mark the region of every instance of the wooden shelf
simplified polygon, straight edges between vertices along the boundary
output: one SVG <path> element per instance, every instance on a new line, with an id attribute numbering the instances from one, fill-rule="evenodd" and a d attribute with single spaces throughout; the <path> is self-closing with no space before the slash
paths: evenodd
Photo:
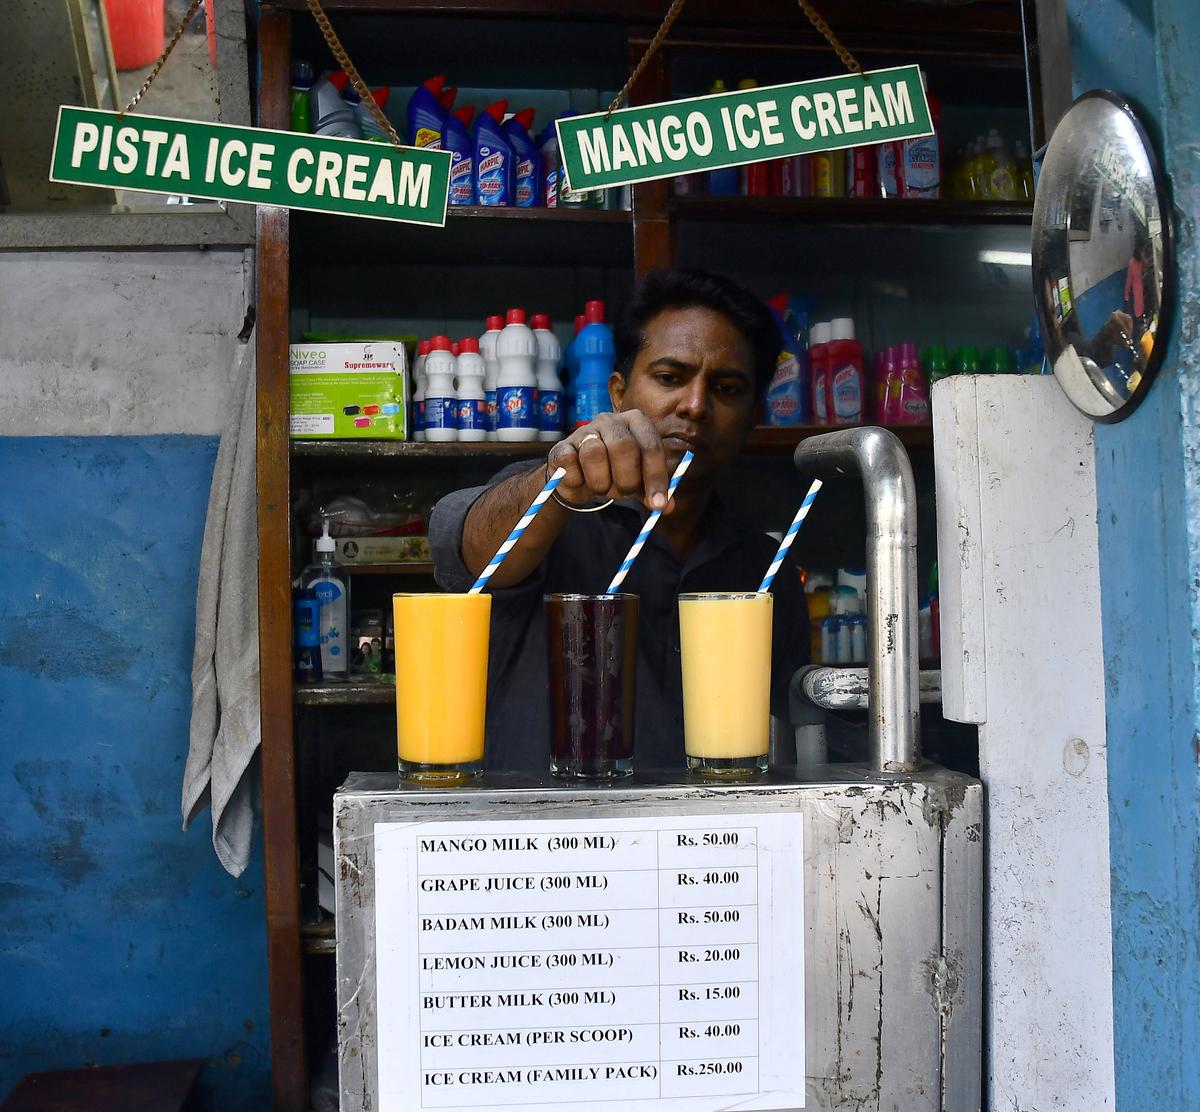
<path id="1" fill-rule="evenodd" d="M 734 222 L 776 222 L 783 220 L 820 224 L 886 225 L 890 227 L 945 225 L 959 226 L 1030 225 L 1034 206 L 1024 202 L 980 202 L 943 200 L 860 198 L 822 198 L 711 196 L 677 196 L 669 199 L 668 210 L 676 218 L 682 220 Z"/>
<path id="2" fill-rule="evenodd" d="M 357 677 L 350 681 L 332 683 L 298 684 L 294 685 L 294 702 L 300 706 L 339 706 L 392 705 L 395 700 L 395 683 L 365 680 Z"/>
<path id="3" fill-rule="evenodd" d="M 406 562 L 393 562 L 363 563 L 345 562 L 340 565 L 341 569 L 352 575 L 405 575 L 416 576 L 421 575 L 428 576 L 433 574 L 434 566 L 432 562 L 404 561 Z"/>
<path id="4" fill-rule="evenodd" d="M 471 206 L 450 206 L 447 211 L 449 220 L 486 220 L 522 221 L 553 224 L 602 224 L 631 225 L 632 213 L 628 210 L 613 210 L 564 207 L 550 208 L 539 207 L 523 208 L 512 206 Z"/>

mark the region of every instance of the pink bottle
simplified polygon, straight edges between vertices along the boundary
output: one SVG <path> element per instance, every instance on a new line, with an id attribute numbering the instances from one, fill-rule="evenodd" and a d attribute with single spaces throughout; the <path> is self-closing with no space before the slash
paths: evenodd
<path id="1" fill-rule="evenodd" d="M 855 339 L 853 318 L 837 318 L 831 322 L 831 338 L 828 348 L 828 393 L 831 424 L 842 426 L 862 424 L 864 416 L 865 382 L 862 344 Z"/>
<path id="2" fill-rule="evenodd" d="M 887 347 L 881 355 L 877 389 L 878 405 L 878 418 L 885 425 L 899 424 L 899 407 L 901 388 L 899 365 L 899 350 L 895 347 Z"/>
<path id="3" fill-rule="evenodd" d="M 928 423 L 930 418 L 928 392 L 924 376 L 921 370 L 915 343 L 906 343 L 901 345 L 899 352 L 899 376 L 900 382 L 898 410 L 894 423 L 911 425 Z"/>
<path id="4" fill-rule="evenodd" d="M 831 335 L 831 322 L 821 322 L 814 325 L 811 331 L 809 355 L 810 365 L 810 379 L 812 395 L 812 420 L 815 425 L 832 425 L 832 408 L 830 391 L 829 350 Z"/>

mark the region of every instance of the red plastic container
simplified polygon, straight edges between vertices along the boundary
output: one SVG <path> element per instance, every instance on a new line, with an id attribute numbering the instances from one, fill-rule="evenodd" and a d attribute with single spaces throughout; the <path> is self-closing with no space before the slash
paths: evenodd
<path id="1" fill-rule="evenodd" d="M 115 62 L 118 70 L 130 70 L 142 68 L 156 61 L 164 49 L 164 0 L 104 0 Z"/>

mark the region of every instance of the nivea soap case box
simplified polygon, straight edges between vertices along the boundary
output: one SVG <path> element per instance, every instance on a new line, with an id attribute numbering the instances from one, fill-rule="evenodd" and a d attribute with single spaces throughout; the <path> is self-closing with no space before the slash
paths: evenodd
<path id="1" fill-rule="evenodd" d="M 342 438 L 406 440 L 407 436 L 407 362 L 405 345 L 395 342 L 371 341 L 367 342 L 294 344 L 289 346 L 290 412 L 290 436 L 297 439 L 327 439 Z"/>

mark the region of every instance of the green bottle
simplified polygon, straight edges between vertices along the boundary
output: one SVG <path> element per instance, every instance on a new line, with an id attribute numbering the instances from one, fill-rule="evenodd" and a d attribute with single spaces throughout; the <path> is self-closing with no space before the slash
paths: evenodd
<path id="1" fill-rule="evenodd" d="M 997 345 L 989 349 L 984 360 L 983 370 L 987 373 L 1000 374 L 1009 374 L 1014 373 L 1010 350 L 1006 347 Z"/>
<path id="2" fill-rule="evenodd" d="M 314 72 L 311 64 L 304 61 L 297 61 L 292 68 L 292 82 L 290 98 L 290 129 L 294 132 L 309 133 L 311 129 L 310 124 L 309 93 L 314 81 Z"/>
<path id="3" fill-rule="evenodd" d="M 935 344 L 926 349 L 922 357 L 922 364 L 926 369 L 930 386 L 953 373 L 948 350 L 945 345 Z"/>
<path id="4" fill-rule="evenodd" d="M 970 374 L 979 374 L 982 370 L 980 354 L 976 347 L 969 345 L 964 345 L 957 349 L 953 358 L 953 373 Z"/>

